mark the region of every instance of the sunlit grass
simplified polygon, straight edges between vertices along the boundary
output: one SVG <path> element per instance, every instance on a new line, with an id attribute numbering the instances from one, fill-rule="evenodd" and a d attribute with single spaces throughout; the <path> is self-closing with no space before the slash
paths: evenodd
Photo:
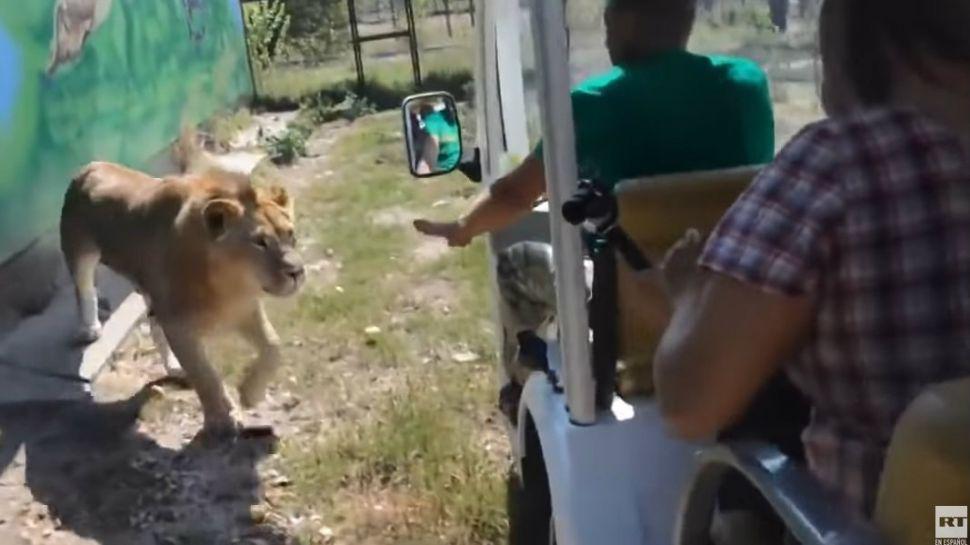
<path id="1" fill-rule="evenodd" d="M 392 209 L 432 215 L 455 208 L 478 189 L 458 174 L 423 182 L 412 179 L 407 172 L 397 113 L 360 118 L 342 133 L 328 153 L 328 180 L 302 190 L 297 198 L 300 235 L 341 265 L 335 285 L 309 285 L 294 303 L 273 306 L 273 318 L 284 339 L 301 339 L 301 347 L 287 347 L 287 373 L 295 378 L 294 392 L 308 400 L 343 396 L 362 408 L 346 419 L 330 419 L 317 435 L 285 437 L 276 465 L 294 483 L 278 508 L 295 516 L 316 513 L 337 530 L 340 543 L 490 544 L 502 542 L 507 532 L 506 502 L 507 450 L 494 409 L 495 377 L 486 251 L 483 243 L 423 261 L 414 258 L 414 249 L 425 241 L 408 225 L 374 221 L 375 213 Z M 432 280 L 447 285 L 448 314 L 414 303 L 415 294 Z M 353 375 L 328 373 L 329 360 L 352 361 L 382 387 L 370 393 Z M 481 357 L 476 363 L 456 363 L 450 355 L 458 351 L 473 351 Z M 303 529 L 305 544 L 320 541 L 312 529 Z M 370 325 L 380 331 L 365 332 Z"/>
<path id="2" fill-rule="evenodd" d="M 256 78 L 260 96 L 266 99 L 286 99 L 295 101 L 319 91 L 356 82 L 356 71 L 352 55 L 345 55 L 341 58 L 315 66 L 285 66 L 273 68 Z M 410 85 L 414 82 L 410 57 L 406 53 L 384 58 L 364 57 L 365 78 L 373 85 L 392 88 Z M 420 68 L 424 76 L 436 74 L 442 76 L 457 73 L 471 73 L 473 69 L 473 52 L 468 45 L 451 45 L 444 48 L 425 51 L 420 54 Z"/>

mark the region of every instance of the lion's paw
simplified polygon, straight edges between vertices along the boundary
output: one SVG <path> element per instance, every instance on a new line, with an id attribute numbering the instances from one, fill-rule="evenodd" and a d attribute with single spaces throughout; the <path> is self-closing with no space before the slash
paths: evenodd
<path id="1" fill-rule="evenodd" d="M 79 343 L 88 344 L 95 342 L 102 336 L 102 324 L 94 324 L 89 326 L 82 326 L 78 331 L 76 335 L 76 339 Z"/>
<path id="2" fill-rule="evenodd" d="M 221 419 L 217 420 L 211 419 L 206 419 L 200 434 L 206 442 L 217 443 L 233 441 L 238 438 L 243 427 L 240 421 L 233 418 L 228 419 Z"/>
<path id="3" fill-rule="evenodd" d="M 238 387 L 240 403 L 244 408 L 249 409 L 253 408 L 264 400 L 266 396 L 266 387 L 256 383 L 256 380 L 244 380 L 242 384 Z"/>

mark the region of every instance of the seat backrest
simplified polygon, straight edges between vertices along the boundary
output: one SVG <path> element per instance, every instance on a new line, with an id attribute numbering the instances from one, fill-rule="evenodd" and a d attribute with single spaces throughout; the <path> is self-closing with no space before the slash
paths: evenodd
<path id="1" fill-rule="evenodd" d="M 716 224 L 724 213 L 760 171 L 760 166 L 649 177 L 625 181 L 618 186 L 616 192 L 619 208 L 619 224 L 652 262 L 659 265 L 666 251 L 690 228 L 696 228 L 706 235 Z M 645 294 L 642 283 L 635 283 L 633 272 L 621 258 L 617 268 L 618 353 L 621 367 L 619 378 L 620 391 L 627 395 L 653 393 L 651 364 L 656 345 L 666 325 L 670 305 L 658 280 Z"/>
<path id="2" fill-rule="evenodd" d="M 935 511 L 937 506 L 970 506 L 970 377 L 930 387 L 914 400 L 898 421 L 887 453 L 876 504 L 874 521 L 893 545 L 922 545 L 935 543 L 937 521 Z M 963 519 L 962 524 L 965 532 L 969 521 Z"/>
<path id="3" fill-rule="evenodd" d="M 648 255 L 656 260 L 690 228 L 696 228 L 706 233 L 712 229 L 727 209 L 750 184 L 763 166 L 759 165 L 718 170 L 675 174 L 634 179 L 622 182 L 617 188 L 616 192 L 620 210 L 619 221 L 624 230 Z"/>

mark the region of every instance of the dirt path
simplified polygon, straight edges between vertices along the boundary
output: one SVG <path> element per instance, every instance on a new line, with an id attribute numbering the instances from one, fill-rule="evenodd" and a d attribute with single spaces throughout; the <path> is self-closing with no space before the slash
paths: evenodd
<path id="1" fill-rule="evenodd" d="M 106 545 L 220 545 L 224 544 L 281 545 L 293 542 L 289 520 L 274 519 L 268 500 L 291 483 L 264 463 L 279 447 L 274 442 L 253 440 L 212 447 L 194 439 L 202 421 L 193 392 L 168 390 L 163 399 L 144 390 L 144 384 L 163 375 L 144 324 L 131 337 L 91 389 L 97 405 L 83 402 L 9 405 L 0 410 L 3 433 L 0 449 L 5 468 L 0 479 L 0 541 L 3 545 L 100 543 Z M 259 412 L 247 416 L 273 425 L 279 435 L 295 434 L 310 418 L 294 395 L 277 388 Z M 296 173 L 301 181 L 322 164 L 337 127 L 324 132 L 314 143 L 316 157 L 308 158 Z M 270 131 L 279 131 L 279 115 L 256 119 Z M 248 160 L 253 153 L 245 151 L 238 155 Z M 244 140 L 255 128 L 242 135 Z"/>

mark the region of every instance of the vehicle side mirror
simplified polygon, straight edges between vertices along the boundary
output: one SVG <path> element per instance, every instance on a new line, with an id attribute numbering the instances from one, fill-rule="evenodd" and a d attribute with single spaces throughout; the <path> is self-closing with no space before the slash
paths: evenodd
<path id="1" fill-rule="evenodd" d="M 449 173 L 458 168 L 462 160 L 463 152 L 461 129 L 456 103 L 450 94 L 443 92 L 434 92 L 409 96 L 402 103 L 403 128 L 410 171 L 413 176 L 421 178 L 433 177 Z"/>

